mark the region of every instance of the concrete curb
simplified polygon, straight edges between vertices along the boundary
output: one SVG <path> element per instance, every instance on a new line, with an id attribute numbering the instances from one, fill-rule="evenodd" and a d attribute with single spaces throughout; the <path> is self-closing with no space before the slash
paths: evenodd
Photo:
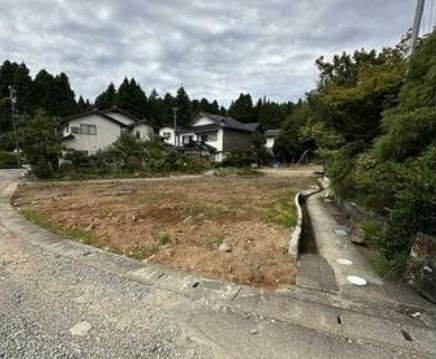
<path id="1" fill-rule="evenodd" d="M 302 192 L 298 192 L 294 199 L 295 205 L 297 209 L 297 223 L 295 228 L 291 234 L 289 244 L 288 252 L 291 257 L 291 260 L 296 263 L 299 253 L 299 242 L 302 234 L 303 222 L 303 213 L 302 208 L 300 202 L 302 196 Z"/>
<path id="2" fill-rule="evenodd" d="M 288 249 L 288 253 L 295 265 L 299 256 L 300 240 L 302 236 L 303 231 L 304 217 L 304 212 L 302 208 L 302 204 L 308 197 L 317 193 L 323 189 L 319 188 L 315 190 L 309 190 L 297 193 L 294 199 L 295 205 L 297 209 L 297 222 L 296 226 L 290 235 L 289 245 Z"/>

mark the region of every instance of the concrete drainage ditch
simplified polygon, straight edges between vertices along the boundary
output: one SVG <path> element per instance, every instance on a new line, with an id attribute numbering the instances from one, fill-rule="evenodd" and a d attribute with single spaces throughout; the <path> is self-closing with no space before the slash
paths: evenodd
<path id="1" fill-rule="evenodd" d="M 295 198 L 295 203 L 297 208 L 298 218 L 297 225 L 291 236 L 289 247 L 289 253 L 292 259 L 297 264 L 297 286 L 299 287 L 318 290 L 326 292 L 334 293 L 338 292 L 338 286 L 336 282 L 334 271 L 325 259 L 319 255 L 316 240 L 313 232 L 309 214 L 306 206 L 306 202 L 309 197 L 321 191 L 318 187 L 317 189 L 298 193 Z"/>

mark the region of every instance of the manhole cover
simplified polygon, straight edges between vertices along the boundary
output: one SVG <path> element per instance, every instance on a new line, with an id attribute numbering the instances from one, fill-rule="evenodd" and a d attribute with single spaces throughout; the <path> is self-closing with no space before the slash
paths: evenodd
<path id="1" fill-rule="evenodd" d="M 347 276 L 347 280 L 354 285 L 360 286 L 364 286 L 367 285 L 367 281 L 363 278 L 358 276 Z"/>
<path id="2" fill-rule="evenodd" d="M 336 227 L 332 229 L 334 230 L 333 231 L 336 235 L 341 236 L 348 236 L 348 230 L 346 228 L 340 227 Z"/>
<path id="3" fill-rule="evenodd" d="M 340 258 L 336 260 L 337 263 L 342 265 L 346 265 L 348 266 L 353 264 L 354 263 L 350 260 L 344 258 Z"/>

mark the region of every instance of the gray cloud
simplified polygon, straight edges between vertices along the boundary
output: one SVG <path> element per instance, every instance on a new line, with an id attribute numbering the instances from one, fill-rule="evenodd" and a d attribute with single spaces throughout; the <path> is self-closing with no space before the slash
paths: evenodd
<path id="1" fill-rule="evenodd" d="M 305 0 L 225 0 L 219 1 L 199 0 L 183 1 L 175 0 L 143 1 L 139 0 L 109 1 L 67 0 L 2 0 L 0 6 L 0 61 L 6 59 L 26 62 L 33 74 L 43 67 L 52 72 L 66 72 L 76 93 L 92 99 L 112 81 L 118 85 L 125 76 L 136 78 L 148 93 L 154 86 L 162 94 L 183 84 L 192 97 L 216 98 L 226 105 L 241 92 L 250 92 L 255 98 L 265 96 L 277 100 L 296 100 L 314 86 L 316 78 L 315 59 L 321 55 L 328 57 L 343 50 L 350 51 L 357 48 L 378 48 L 395 44 L 410 25 L 413 17 L 414 2 L 407 0 Z"/>

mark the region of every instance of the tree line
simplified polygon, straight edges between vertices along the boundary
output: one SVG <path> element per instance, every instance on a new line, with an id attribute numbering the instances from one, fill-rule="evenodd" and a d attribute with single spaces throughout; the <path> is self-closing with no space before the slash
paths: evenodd
<path id="1" fill-rule="evenodd" d="M 40 110 L 57 119 L 93 109 L 105 109 L 114 106 L 124 109 L 141 119 L 146 117 L 158 126 L 172 124 L 174 106 L 178 108 L 178 124 L 182 127 L 188 126 L 192 119 L 201 111 L 232 117 L 242 122 L 260 122 L 262 130 L 279 128 L 294 107 L 292 101 L 280 103 L 263 98 L 254 103 L 250 94 L 241 94 L 226 108 L 219 104 L 217 100 L 199 99 L 191 99 L 184 87 L 180 87 L 174 95 L 168 92 L 161 97 L 154 88 L 147 96 L 139 83 L 133 78 L 125 78 L 117 89 L 112 82 L 93 102 L 80 96 L 77 98 L 71 87 L 68 76 L 64 73 L 53 75 L 43 68 L 32 79 L 27 65 L 6 60 L 0 67 L 0 148 L 13 149 L 11 109 L 8 86 L 13 85 L 17 98 L 16 109 L 18 125 L 22 125 Z"/>

